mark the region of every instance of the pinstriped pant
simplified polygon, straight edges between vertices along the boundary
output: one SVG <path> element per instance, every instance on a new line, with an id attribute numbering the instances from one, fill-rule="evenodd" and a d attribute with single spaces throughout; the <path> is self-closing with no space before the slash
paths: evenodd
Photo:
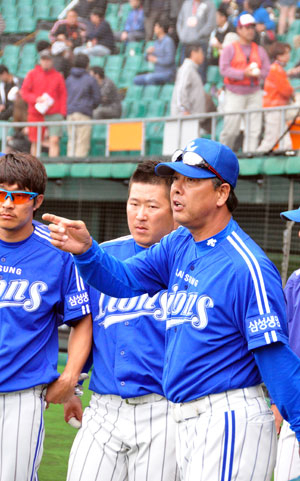
<path id="1" fill-rule="evenodd" d="M 297 439 L 295 433 L 289 428 L 289 422 L 283 421 L 283 425 L 280 434 L 278 445 L 277 459 L 276 464 L 274 476 L 274 481 L 289 481 L 300 476 L 300 468 L 299 447 Z"/>
<path id="2" fill-rule="evenodd" d="M 36 387 L 22 391 L 0 394 L 0 481 L 38 481 L 37 471 L 39 467 L 42 456 L 43 449 L 44 429 L 43 413 L 44 407 L 44 400 L 42 396 L 42 386 L 36 386 Z"/>
<path id="3" fill-rule="evenodd" d="M 181 421 L 177 415 L 177 460 L 180 471 L 180 476 L 183 481 L 271 481 L 276 455 L 276 436 L 274 418 L 263 397 L 248 397 L 245 388 L 209 396 L 202 398 L 204 402 L 199 407 L 199 415 L 185 420 L 183 415 Z"/>
<path id="4" fill-rule="evenodd" d="M 72 446 L 69 463 L 67 481 L 177 481 L 178 479 L 175 451 L 175 424 L 170 414 L 169 405 L 165 398 L 140 404 L 129 404 L 119 396 L 101 395 L 93 393 L 89 407 L 84 412 L 82 426 L 77 435 Z"/>

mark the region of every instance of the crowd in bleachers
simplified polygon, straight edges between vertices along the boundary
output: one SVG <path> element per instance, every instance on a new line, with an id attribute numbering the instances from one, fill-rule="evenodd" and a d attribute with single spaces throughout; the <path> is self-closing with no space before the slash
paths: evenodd
<path id="1" fill-rule="evenodd" d="M 244 103 L 245 91 L 252 101 L 269 73 L 272 62 L 281 66 L 280 72 L 290 89 L 285 99 L 277 95 L 267 106 L 283 105 L 293 101 L 295 92 L 291 84 L 298 85 L 300 76 L 299 56 L 300 21 L 297 17 L 298 2 L 294 0 L 222 0 L 131 0 L 127 2 L 108 2 L 104 0 L 80 0 L 69 5 L 63 0 L 14 0 L 1 3 L 0 28 L 2 32 L 2 56 L 0 60 L 0 120 L 57 121 L 64 119 L 82 121 L 93 119 L 160 117 L 168 115 L 182 115 L 199 114 L 218 110 L 226 112 L 226 95 L 231 94 L 230 103 L 238 109 L 259 107 L 260 103 Z M 93 126 L 82 125 L 68 131 L 56 126 L 43 130 L 43 144 L 49 151 L 49 156 L 68 155 L 80 156 L 105 154 L 101 143 L 105 134 L 105 125 Z M 237 45 L 242 41 L 241 28 L 253 29 L 253 40 L 260 50 L 249 53 L 260 74 L 253 76 L 254 69 L 242 80 L 228 81 L 228 58 L 232 59 Z M 152 154 L 161 153 L 163 122 L 157 122 L 146 127 L 146 152 Z M 30 149 L 35 155 L 37 139 L 36 127 L 12 133 L 10 145 Z M 239 149 L 237 135 L 241 127 L 239 120 L 234 129 L 234 136 L 223 123 L 219 122 L 219 138 L 232 148 Z M 260 141 L 263 149 L 268 150 L 267 133 L 259 126 L 258 136 L 249 150 L 256 150 Z M 210 121 L 199 125 L 201 135 L 210 135 Z M 247 26 L 242 19 L 253 18 Z M 257 131 L 259 122 L 255 121 Z"/>

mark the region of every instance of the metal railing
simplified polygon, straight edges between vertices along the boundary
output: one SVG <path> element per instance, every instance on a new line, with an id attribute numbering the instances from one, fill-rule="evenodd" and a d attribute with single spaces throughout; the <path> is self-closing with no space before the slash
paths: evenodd
<path id="1" fill-rule="evenodd" d="M 107 125 L 107 132 L 105 142 L 105 156 L 109 157 L 108 133 L 109 125 L 113 123 L 123 123 L 142 122 L 143 128 L 141 151 L 141 155 L 145 155 L 146 149 L 146 125 L 152 123 L 161 122 L 165 123 L 177 121 L 178 125 L 178 132 L 181 132 L 183 123 L 188 120 L 197 120 L 200 122 L 206 119 L 211 119 L 211 131 L 210 135 L 212 140 L 216 140 L 217 134 L 217 124 L 219 120 L 227 116 L 237 115 L 241 115 L 244 121 L 244 130 L 246 150 L 249 143 L 249 135 L 251 118 L 251 114 L 256 113 L 264 114 L 272 111 L 276 112 L 280 111 L 281 115 L 281 134 L 285 131 L 287 124 L 287 113 L 299 109 L 298 113 L 300 117 L 300 105 L 288 105 L 286 106 L 276 107 L 261 109 L 233 111 L 228 113 L 218 112 L 214 112 L 197 115 L 182 116 L 170 117 L 134 118 L 99 120 L 71 121 L 66 120 L 60 121 L 34 122 L 1 122 L 0 126 L 2 130 L 1 139 L 1 148 L 2 152 L 6 151 L 7 145 L 8 131 L 14 128 L 18 129 L 31 126 L 37 126 L 37 156 L 41 155 L 42 141 L 42 128 L 52 126 L 71 127 L 71 156 L 74 155 L 75 149 L 76 126 L 85 125 Z M 174 141 L 174 149 L 179 148 L 180 134 Z M 279 143 L 279 148 L 282 146 Z"/>

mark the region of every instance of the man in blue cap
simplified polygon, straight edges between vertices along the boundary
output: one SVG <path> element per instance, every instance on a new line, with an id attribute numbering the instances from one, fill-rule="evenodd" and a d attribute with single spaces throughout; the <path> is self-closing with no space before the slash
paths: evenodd
<path id="1" fill-rule="evenodd" d="M 284 299 L 279 272 L 264 253 L 232 218 L 232 212 L 237 205 L 237 199 L 234 192 L 239 172 L 238 160 L 232 150 L 217 142 L 205 139 L 195 139 L 182 151 L 176 151 L 171 162 L 161 163 L 155 168 L 159 176 L 172 176 L 171 202 L 174 220 L 182 226 L 145 251 L 123 262 L 108 255 L 91 237 L 82 221 L 73 221 L 46 214 L 43 218 L 51 222 L 50 228 L 53 245 L 73 253 L 76 264 L 85 280 L 99 290 L 116 297 L 131 297 L 146 292 L 153 295 L 163 288 L 168 290 L 166 334 L 166 350 L 163 383 L 164 394 L 171 401 L 173 416 L 177 424 L 177 460 L 183 481 L 271 480 L 276 454 L 276 435 L 274 418 L 265 401 L 261 384 L 263 379 L 282 414 L 289 422 L 300 440 L 300 361 L 289 348 Z"/>
<path id="2" fill-rule="evenodd" d="M 275 415 L 276 427 L 278 434 L 280 433 L 278 445 L 278 449 L 276 465 L 274 475 L 274 481 L 290 481 L 296 478 L 300 480 L 300 460 L 298 450 L 298 442 L 294 432 L 292 431 L 288 422 L 283 419 L 274 403 L 271 407 Z M 297 356 L 300 357 L 300 333 L 299 329 L 300 303 L 300 268 L 292 273 L 287 282 L 284 290 L 287 306 L 287 316 L 289 339 L 290 346 Z M 294 210 L 286 211 L 281 213 L 281 219 L 300 223 L 300 208 Z M 300 230 L 298 235 L 300 236 Z"/>

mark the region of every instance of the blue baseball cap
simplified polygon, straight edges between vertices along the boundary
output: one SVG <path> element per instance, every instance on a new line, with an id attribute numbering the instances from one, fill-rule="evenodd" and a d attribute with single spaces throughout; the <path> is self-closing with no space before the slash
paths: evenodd
<path id="1" fill-rule="evenodd" d="M 300 222 L 300 206 L 299 208 L 294 210 L 286 211 L 280 213 L 281 218 L 285 220 L 290 220 L 296 222 Z"/>
<path id="2" fill-rule="evenodd" d="M 189 143 L 184 150 L 179 150 L 175 151 L 172 157 L 172 161 L 158 164 L 155 169 L 156 174 L 160 176 L 168 176 L 173 175 L 173 170 L 187 177 L 194 178 L 212 178 L 217 177 L 223 182 L 229 183 L 233 187 L 235 187 L 239 173 L 239 163 L 237 158 L 233 151 L 228 147 L 218 142 L 212 140 L 201 138 L 197 138 Z"/>

